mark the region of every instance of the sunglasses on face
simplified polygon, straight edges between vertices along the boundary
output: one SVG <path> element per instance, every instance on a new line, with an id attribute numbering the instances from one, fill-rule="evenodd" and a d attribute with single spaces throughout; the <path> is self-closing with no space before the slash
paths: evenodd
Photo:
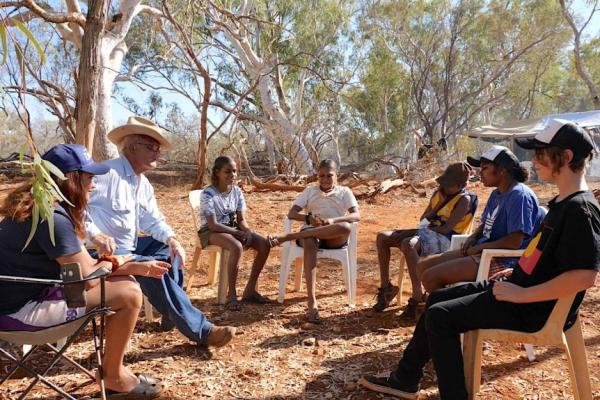
<path id="1" fill-rule="evenodd" d="M 161 149 L 160 145 L 159 144 L 155 144 L 140 142 L 136 142 L 135 144 L 144 146 L 147 150 L 155 153 L 159 153 Z"/>

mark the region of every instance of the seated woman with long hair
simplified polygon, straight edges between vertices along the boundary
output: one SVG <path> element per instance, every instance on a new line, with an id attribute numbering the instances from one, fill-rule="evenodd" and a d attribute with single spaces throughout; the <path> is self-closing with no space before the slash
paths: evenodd
<path id="1" fill-rule="evenodd" d="M 123 358 L 135 325 L 142 302 L 141 290 L 132 275 L 141 275 L 159 278 L 168 270 L 168 264 L 127 262 L 122 258 L 118 261 L 98 261 L 92 258 L 81 244 L 84 237 L 84 214 L 90 192 L 93 187 L 93 176 L 107 173 L 110 168 L 93 162 L 85 148 L 79 145 L 56 145 L 41 157 L 52 163 L 65 174 L 66 180 L 57 179 L 56 183 L 68 201 L 55 204 L 53 219 L 54 240 L 51 240 L 48 221 L 40 221 L 31 241 L 25 246 L 31 229 L 34 200 L 32 194 L 32 182 L 28 182 L 9 193 L 0 208 L 0 269 L 0 275 L 50 279 L 60 279 L 60 264 L 79 263 L 83 275 L 87 276 L 102 266 L 113 270 L 105 285 L 105 302 L 115 313 L 107 318 L 106 331 L 106 341 L 103 363 L 105 385 L 109 394 L 133 394 L 139 399 L 154 398 L 160 395 L 162 388 L 158 381 L 151 377 L 133 374 L 123 364 Z M 43 285 L 0 283 L 0 330 L 25 330 L 34 331 L 76 319 L 100 304 L 100 287 L 98 279 L 86 282 L 86 307 L 69 308 L 66 303 L 62 287 L 51 287 Z"/>
<path id="2" fill-rule="evenodd" d="M 241 306 L 238 300 L 236 289 L 237 277 L 242 254 L 245 249 L 254 249 L 256 253 L 251 269 L 250 277 L 242 296 L 242 301 L 248 303 L 265 304 L 271 301 L 257 292 L 257 284 L 259 276 L 267 260 L 270 250 L 268 239 L 251 229 L 246 218 L 246 202 L 242 191 L 236 183 L 237 175 L 237 166 L 234 160 L 228 156 L 220 156 L 215 159 L 212 169 L 211 184 L 203 190 L 201 198 L 201 226 L 198 232 L 201 244 L 203 248 L 209 245 L 218 245 L 229 252 L 228 263 L 228 291 L 226 308 L 233 311 L 241 311 Z"/>

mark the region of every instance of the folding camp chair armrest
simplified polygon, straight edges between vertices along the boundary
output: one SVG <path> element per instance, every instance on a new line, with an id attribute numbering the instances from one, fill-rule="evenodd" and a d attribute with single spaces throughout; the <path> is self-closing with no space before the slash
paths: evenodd
<path id="1" fill-rule="evenodd" d="M 110 270 L 104 267 L 101 267 L 87 276 L 80 280 L 76 280 L 68 282 L 64 282 L 63 280 L 59 279 L 48 279 L 25 277 L 0 275 L 0 281 L 5 282 L 35 284 L 57 285 L 74 284 L 107 277 L 111 274 Z"/>
<path id="2" fill-rule="evenodd" d="M 90 281 L 93 280 L 105 278 L 109 276 L 110 276 L 111 272 L 108 268 L 104 267 L 101 267 L 96 270 L 87 276 L 79 280 L 75 280 L 67 282 L 60 282 L 66 285 Z"/>
<path id="3" fill-rule="evenodd" d="M 6 282 L 19 283 L 37 284 L 56 285 L 62 285 L 63 281 L 59 279 L 48 279 L 36 278 L 26 277 L 12 276 L 0 275 L 0 281 Z"/>

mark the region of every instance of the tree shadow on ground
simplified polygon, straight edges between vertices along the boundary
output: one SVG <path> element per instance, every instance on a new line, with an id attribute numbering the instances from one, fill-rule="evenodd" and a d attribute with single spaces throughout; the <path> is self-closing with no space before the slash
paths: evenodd
<path id="1" fill-rule="evenodd" d="M 388 374 L 395 366 L 399 359 L 400 355 L 396 346 L 389 346 L 385 348 L 344 357 L 324 360 L 323 365 L 328 371 L 307 382 L 301 394 L 293 395 L 278 395 L 257 398 L 247 397 L 240 397 L 246 400 L 278 400 L 343 399 L 364 400 L 378 398 L 393 398 L 390 396 L 386 397 L 367 390 L 358 384 L 359 377 L 365 374 L 371 374 L 381 376 Z M 421 387 L 427 389 L 435 385 L 433 368 L 429 363 L 425 369 Z M 327 351 L 327 347 L 323 348 Z"/>
<path id="2" fill-rule="evenodd" d="M 369 309 L 354 309 L 353 311 L 343 314 L 338 314 L 322 318 L 322 323 L 317 325 L 311 324 L 310 329 L 302 330 L 288 334 L 271 337 L 259 344 L 260 347 L 271 349 L 281 349 L 291 347 L 297 345 L 309 337 L 313 337 L 318 341 L 325 341 L 338 339 L 347 340 L 369 334 L 387 335 L 392 330 L 402 326 L 398 320 L 394 311 L 380 313 L 374 317 L 369 316 Z M 293 329 L 302 328 L 302 321 L 292 320 L 282 325 L 289 329 Z"/>
<path id="3" fill-rule="evenodd" d="M 532 362 L 529 361 L 526 356 L 524 350 L 519 358 L 512 361 L 486 366 L 486 354 L 482 354 L 482 377 L 484 371 L 487 378 L 486 382 L 482 382 L 482 386 L 489 383 L 493 382 L 500 377 L 506 375 L 506 372 L 514 370 L 519 371 L 538 367 L 539 364 L 554 358 L 563 356 L 565 352 L 561 348 L 555 347 L 547 347 L 541 353 L 538 347 L 536 354 L 536 360 Z M 586 348 L 589 348 L 600 343 L 600 335 L 598 335 L 584 340 Z M 564 366 L 565 372 L 569 369 L 565 358 Z M 589 366 L 590 357 L 588 354 L 587 358 Z"/>
<path id="4" fill-rule="evenodd" d="M 330 398 L 334 399 L 343 398 L 351 398 L 355 400 L 363 400 L 376 398 L 394 398 L 390 396 L 376 395 L 357 384 L 359 377 L 365 373 L 384 376 L 395 366 L 402 354 L 393 345 L 383 349 L 324 361 L 323 366 L 330 368 L 327 372 L 307 383 L 301 395 L 291 396 L 273 396 L 260 399 L 265 400 L 297 400 Z M 485 353 L 483 357 L 482 374 L 486 379 L 481 385 L 487 385 L 512 372 L 519 373 L 525 369 L 539 368 L 541 363 L 563 356 L 564 352 L 560 348 L 550 347 L 536 353 L 536 361 L 531 362 L 526 358 L 525 353 L 517 359 L 489 366 L 485 365 Z M 423 391 L 436 386 L 437 382 L 431 363 L 429 363 L 424 370 L 424 376 L 420 386 Z M 590 348 L 600 343 L 600 335 L 585 340 L 586 347 Z M 436 390 L 434 393 L 428 393 L 427 399 L 439 399 L 439 395 Z M 323 397 L 327 393 L 331 393 L 331 397 Z M 568 368 L 565 361 L 564 369 Z"/>
<path id="5" fill-rule="evenodd" d="M 217 304 L 216 300 L 208 303 L 206 301 L 192 300 L 192 304 L 210 316 L 209 321 L 216 322 L 221 325 L 228 325 L 237 327 L 241 327 L 269 319 L 280 317 L 298 319 L 302 319 L 305 315 L 304 311 L 299 312 L 288 310 L 297 304 L 306 303 L 306 296 L 294 296 L 285 300 L 282 305 L 274 300 L 270 303 L 262 305 L 249 303 L 241 303 L 241 311 L 232 311 L 228 310 L 223 306 Z M 318 300 L 339 296 L 341 292 L 333 292 L 317 295 Z"/>

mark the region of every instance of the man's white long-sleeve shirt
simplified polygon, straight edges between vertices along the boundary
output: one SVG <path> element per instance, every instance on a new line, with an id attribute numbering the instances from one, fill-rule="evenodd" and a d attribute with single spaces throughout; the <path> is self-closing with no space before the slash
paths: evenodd
<path id="1" fill-rule="evenodd" d="M 165 222 L 165 218 L 158 208 L 152 185 L 143 174 L 136 175 L 127 158 L 121 157 L 103 162 L 112 169 L 106 175 L 98 175 L 94 177 L 95 188 L 90 196 L 86 221 L 86 229 L 88 237 L 92 237 L 99 233 L 103 233 L 114 238 L 118 249 L 133 251 L 136 249 L 138 232 L 142 231 L 150 235 L 155 239 L 166 244 L 169 237 L 175 237 L 173 229 Z"/>

